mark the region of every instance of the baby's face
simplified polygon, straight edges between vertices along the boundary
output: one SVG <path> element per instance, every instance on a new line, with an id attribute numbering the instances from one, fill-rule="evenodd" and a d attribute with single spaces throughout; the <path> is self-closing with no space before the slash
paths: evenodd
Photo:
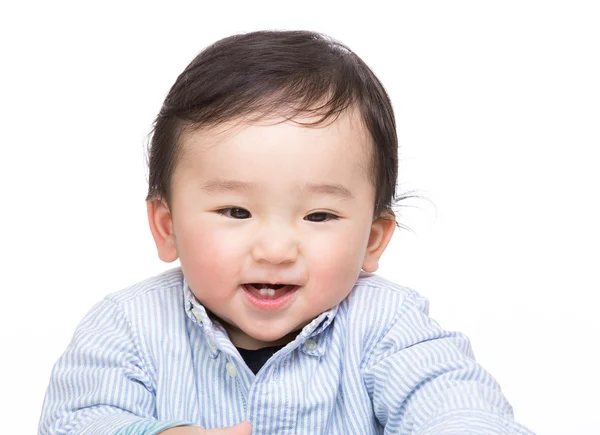
<path id="1" fill-rule="evenodd" d="M 372 230 L 375 189 L 368 177 L 371 166 L 369 155 L 371 144 L 369 137 L 356 116 L 347 111 L 331 125 L 309 128 L 288 122 L 275 125 L 271 123 L 245 124 L 232 130 L 204 131 L 185 135 L 182 140 L 183 154 L 173 176 L 172 187 L 171 216 L 176 249 L 185 276 L 192 291 L 200 302 L 223 321 L 233 343 L 238 346 L 253 349 L 289 341 L 286 337 L 341 301 L 348 295 L 361 270 L 375 271 L 378 257 L 369 254 L 369 240 L 379 237 Z"/>

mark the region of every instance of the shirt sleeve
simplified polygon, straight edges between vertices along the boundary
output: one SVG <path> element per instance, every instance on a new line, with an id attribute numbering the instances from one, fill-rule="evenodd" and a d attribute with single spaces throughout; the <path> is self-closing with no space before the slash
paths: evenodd
<path id="1" fill-rule="evenodd" d="M 512 408 L 502 393 L 497 381 L 475 361 L 468 338 L 461 333 L 444 331 L 435 321 L 429 318 L 427 300 L 420 297 L 412 296 L 407 298 L 388 329 L 380 336 L 364 366 L 365 383 L 373 404 L 373 408 L 377 419 L 385 428 L 384 434 L 423 435 L 496 435 L 522 434 L 533 435 L 531 431 L 514 421 Z"/>
<path id="2" fill-rule="evenodd" d="M 156 418 L 154 381 L 146 363 L 139 352 L 138 340 L 130 323 L 118 305 L 105 298 L 91 309 L 77 327 L 71 342 L 53 368 L 44 400 L 38 431 L 38 435 L 65 435 L 69 434 L 86 435 L 91 434 L 154 435 L 171 427 L 193 424 L 182 420 L 160 421 Z"/>

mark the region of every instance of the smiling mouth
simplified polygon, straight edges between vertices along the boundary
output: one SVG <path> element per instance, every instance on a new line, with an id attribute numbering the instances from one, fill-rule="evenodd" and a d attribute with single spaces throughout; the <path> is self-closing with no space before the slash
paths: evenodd
<path id="1" fill-rule="evenodd" d="M 276 284 L 254 283 L 243 284 L 243 286 L 246 290 L 254 296 L 259 299 L 268 300 L 274 300 L 279 298 L 285 295 L 291 291 L 297 288 L 299 286 L 287 284 Z"/>

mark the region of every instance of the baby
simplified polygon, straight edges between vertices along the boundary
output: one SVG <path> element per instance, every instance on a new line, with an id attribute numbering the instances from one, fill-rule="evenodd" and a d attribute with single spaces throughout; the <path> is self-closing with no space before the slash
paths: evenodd
<path id="1" fill-rule="evenodd" d="M 155 122 L 149 154 L 148 219 L 159 257 L 167 263 L 180 259 L 180 266 L 110 295 L 94 306 L 77 327 L 72 341 L 53 369 L 41 416 L 38 434 L 230 434 L 245 435 L 384 434 L 532 434 L 513 420 L 512 410 L 493 377 L 475 362 L 467 336 L 444 330 L 428 316 L 428 301 L 411 289 L 394 284 L 374 274 L 397 225 L 395 215 L 398 156 L 394 114 L 385 89 L 362 60 L 342 44 L 322 34 L 305 31 L 260 31 L 224 38 L 202 51 L 175 81 Z"/>

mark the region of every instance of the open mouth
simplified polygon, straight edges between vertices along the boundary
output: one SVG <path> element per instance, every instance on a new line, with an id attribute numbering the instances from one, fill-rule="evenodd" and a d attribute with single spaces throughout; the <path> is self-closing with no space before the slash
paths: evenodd
<path id="1" fill-rule="evenodd" d="M 250 283 L 242 285 L 247 291 L 257 298 L 265 300 L 272 300 L 277 299 L 287 294 L 291 291 L 296 289 L 299 286 L 288 284 L 279 284 L 257 283 Z"/>

